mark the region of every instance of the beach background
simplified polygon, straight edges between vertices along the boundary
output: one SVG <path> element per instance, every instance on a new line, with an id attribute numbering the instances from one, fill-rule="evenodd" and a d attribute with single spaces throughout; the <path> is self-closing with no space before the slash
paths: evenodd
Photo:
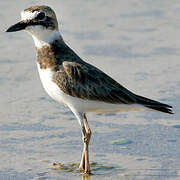
<path id="1" fill-rule="evenodd" d="M 0 37 L 1 41 L 0 46 L 0 180 L 27 180 L 31 179 L 64 180 L 78 180 L 82 179 L 99 180 L 115 180 L 119 179 L 136 180 L 180 180 L 180 104 L 180 7 L 179 1 L 160 0 L 156 1 L 146 0 L 116 0 L 112 1 L 106 0 L 45 0 L 33 0 L 25 1 L 21 0 L 5 1 L 0 0 L 0 7 Z M 176 114 L 171 115 L 158 112 L 142 111 L 103 115 L 88 114 L 88 120 L 93 133 L 90 145 L 90 159 L 93 164 L 92 176 L 86 177 L 77 172 L 76 164 L 79 163 L 82 149 L 82 143 L 80 126 L 74 116 L 69 109 L 51 99 L 45 92 L 41 84 L 37 70 L 35 49 L 32 38 L 26 32 L 6 33 L 6 29 L 20 20 L 20 12 L 30 6 L 43 4 L 51 6 L 57 14 L 60 30 L 66 43 L 81 57 L 86 61 L 98 67 L 130 90 L 138 94 L 172 105 Z M 54 161 L 64 164 L 60 171 L 49 168 Z"/>

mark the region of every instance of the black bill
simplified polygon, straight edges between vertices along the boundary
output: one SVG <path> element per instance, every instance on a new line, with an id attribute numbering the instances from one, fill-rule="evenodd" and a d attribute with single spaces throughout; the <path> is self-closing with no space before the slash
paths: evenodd
<path id="1" fill-rule="evenodd" d="M 6 32 L 13 32 L 23 30 L 27 27 L 28 24 L 26 22 L 22 21 L 18 22 L 17 24 L 13 25 L 6 30 Z"/>

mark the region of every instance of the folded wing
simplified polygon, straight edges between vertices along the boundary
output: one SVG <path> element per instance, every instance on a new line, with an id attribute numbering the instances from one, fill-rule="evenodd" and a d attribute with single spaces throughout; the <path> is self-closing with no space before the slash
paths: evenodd
<path id="1" fill-rule="evenodd" d="M 71 96 L 79 98 L 86 100 L 92 100 L 115 104 L 140 104 L 148 108 L 163 112 L 172 114 L 172 107 L 166 104 L 161 103 L 135 94 L 125 88 L 106 74 L 100 70 L 93 66 L 83 61 L 81 62 L 74 62 L 64 61 L 59 69 L 54 75 L 54 81 L 61 89 L 65 93 Z"/>
<path id="2" fill-rule="evenodd" d="M 82 63 L 65 61 L 60 67 L 58 71 L 54 74 L 54 80 L 56 84 L 60 87 L 63 92 L 72 96 L 87 100 L 93 100 L 116 104 L 129 104 L 136 103 L 136 100 L 134 96 L 130 91 L 126 89 L 117 82 L 107 75 L 100 70 L 91 65 L 84 62 Z"/>

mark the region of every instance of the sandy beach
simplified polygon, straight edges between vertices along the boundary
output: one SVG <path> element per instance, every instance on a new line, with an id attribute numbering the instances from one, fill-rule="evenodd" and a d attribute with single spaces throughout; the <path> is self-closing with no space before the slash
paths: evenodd
<path id="1" fill-rule="evenodd" d="M 104 0 L 70 0 L 66 1 L 62 0 L 57 1 L 53 0 L 32 0 L 26 1 L 20 0 L 8 1 L 0 1 L 1 10 L 0 15 L 1 24 L 0 29 L 0 108 L 0 180 L 27 180 L 31 179 L 64 180 L 116 180 L 120 179 L 133 180 L 176 180 L 180 179 L 180 102 L 180 37 L 179 33 L 180 25 L 180 5 L 178 0 L 171 1 L 123 0 L 114 1 Z M 30 6 L 43 4 L 51 6 L 57 14 L 60 31 L 65 41 L 83 60 L 96 66 L 115 79 L 120 83 L 135 93 L 173 106 L 175 114 L 171 115 L 158 112 L 142 111 L 103 115 L 97 114 L 88 114 L 88 120 L 92 130 L 92 140 L 90 144 L 90 159 L 92 164 L 93 176 L 85 177 L 77 172 L 77 163 L 79 163 L 82 149 L 81 131 L 78 122 L 68 108 L 52 100 L 46 93 L 41 84 L 36 65 L 36 57 L 34 43 L 31 37 L 25 32 L 5 33 L 6 29 L 20 20 L 20 12 Z M 56 170 L 49 168 L 53 162 L 60 162 L 63 168 Z"/>

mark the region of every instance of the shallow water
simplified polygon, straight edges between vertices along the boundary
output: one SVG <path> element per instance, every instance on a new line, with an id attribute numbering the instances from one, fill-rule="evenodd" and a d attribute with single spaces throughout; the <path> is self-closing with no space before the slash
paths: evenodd
<path id="1" fill-rule="evenodd" d="M 18 0 L 14 1 L 0 1 L 1 10 L 0 15 L 1 22 L 0 33 L 1 42 L 0 47 L 0 100 L 0 110 L 1 115 L 0 122 L 0 179 L 5 180 L 47 179 L 76 180 L 84 179 L 99 180 L 124 179 L 131 180 L 180 179 L 180 164 L 179 160 L 180 154 L 180 114 L 179 110 L 180 100 L 180 57 L 179 18 L 180 8 L 179 1 L 175 0 L 172 2 L 167 0 L 159 1 L 137 0 L 117 1 L 101 0 L 75 0 L 63 1 L 47 0 L 46 4 L 55 8 L 60 24 L 60 29 L 65 40 L 80 56 L 88 62 L 95 65 L 107 73 L 132 91 L 145 96 L 170 104 L 174 107 L 175 114 L 171 115 L 155 112 L 128 112 L 119 114 L 99 115 L 88 114 L 88 119 L 93 133 L 90 148 L 90 159 L 93 164 L 92 176 L 84 176 L 77 172 L 77 162 L 79 164 L 82 147 L 80 128 L 78 122 L 67 108 L 51 100 L 42 88 L 37 72 L 35 60 L 35 51 L 32 39 L 29 35 L 23 32 L 9 33 L 4 32 L 10 25 L 16 23 L 19 19 L 21 10 L 32 5 L 45 4 L 42 0 L 33 0 L 27 1 Z M 54 170 L 50 167 L 53 162 L 60 162 L 64 168 Z"/>

